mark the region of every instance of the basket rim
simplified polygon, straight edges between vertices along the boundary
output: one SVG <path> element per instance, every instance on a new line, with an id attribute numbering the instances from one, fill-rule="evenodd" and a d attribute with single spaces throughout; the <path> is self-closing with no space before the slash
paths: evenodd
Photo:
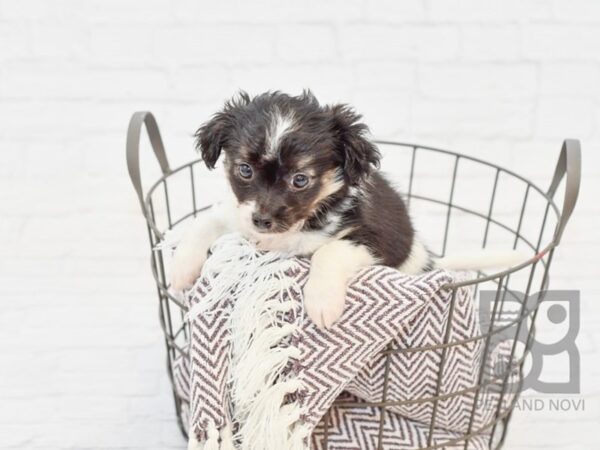
<path id="1" fill-rule="evenodd" d="M 479 158 L 454 151 L 432 146 L 416 144 L 415 143 L 376 139 L 372 142 L 381 145 L 389 145 L 398 147 L 411 148 L 415 151 L 419 149 L 441 153 L 454 157 L 458 160 L 463 159 L 493 168 L 499 173 L 505 173 L 525 183 L 528 189 L 532 189 L 542 196 L 546 202 L 546 216 L 551 209 L 559 220 L 561 215 L 552 195 L 542 189 L 535 183 L 511 170 L 504 167 Z M 542 259 L 558 245 L 554 237 L 542 247 L 541 239 L 537 246 L 519 235 L 517 236 L 534 252 L 533 256 L 506 269 L 483 276 L 476 275 L 475 277 L 445 284 L 441 289 L 454 289 L 462 287 L 475 285 L 489 281 L 498 281 L 511 274 L 539 262 L 546 268 L 547 262 Z M 149 228 L 153 231 L 159 241 L 163 239 L 164 233 L 159 230 L 152 217 L 152 196 L 156 189 L 162 184 L 166 185 L 166 180 L 173 175 L 202 162 L 202 158 L 196 158 L 165 173 L 150 186 L 144 198 L 144 206 L 149 213 L 144 216 Z M 169 229 L 201 211 L 208 209 L 213 205 L 208 205 L 185 215 L 169 225 Z M 456 205 L 450 205 L 450 207 L 470 214 L 477 215 L 483 218 L 487 217 L 473 210 Z M 517 235 L 517 233 L 498 221 L 490 218 L 490 222 L 509 230 Z M 431 198 L 413 195 L 413 197 L 432 202 L 442 202 Z M 178 301 L 165 289 L 160 290 L 173 300 Z"/>

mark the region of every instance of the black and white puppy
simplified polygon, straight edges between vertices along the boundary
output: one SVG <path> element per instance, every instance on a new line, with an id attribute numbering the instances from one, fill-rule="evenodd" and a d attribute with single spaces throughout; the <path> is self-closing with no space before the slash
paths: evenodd
<path id="1" fill-rule="evenodd" d="M 321 105 L 311 93 L 307 91 L 297 97 L 278 92 L 269 92 L 252 98 L 243 93 L 227 102 L 223 109 L 197 131 L 197 146 L 206 165 L 212 169 L 223 152 L 225 157 L 224 166 L 231 190 L 230 198 L 201 214 L 185 233 L 175 253 L 170 278 L 172 289 L 181 290 L 190 287 L 199 275 L 210 245 L 221 235 L 230 231 L 239 231 L 260 250 L 275 250 L 311 257 L 311 269 L 304 291 L 304 304 L 308 315 L 318 326 L 329 327 L 342 315 L 347 281 L 362 268 L 376 263 L 396 268 L 408 274 L 415 274 L 433 268 L 433 261 L 424 245 L 417 239 L 403 199 L 377 170 L 380 157 L 378 149 L 367 137 L 368 127 L 360 121 L 361 117 L 347 105 Z"/>

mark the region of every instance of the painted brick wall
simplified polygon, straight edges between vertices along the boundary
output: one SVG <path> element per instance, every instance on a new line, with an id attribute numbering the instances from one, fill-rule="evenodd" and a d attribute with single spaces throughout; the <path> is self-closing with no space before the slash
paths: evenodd
<path id="1" fill-rule="evenodd" d="M 272 88 L 296 93 L 308 86 L 325 102 L 348 101 L 363 113 L 375 136 L 449 147 L 514 169 L 545 187 L 549 182 L 562 139 L 571 136 L 582 140 L 584 156 L 583 186 L 579 205 L 554 262 L 554 286 L 582 290 L 582 322 L 578 343 L 581 354 L 584 412 L 516 411 L 506 448 L 519 449 L 546 448 L 591 449 L 600 446 L 597 424 L 600 419 L 600 310 L 598 281 L 600 161 L 600 3 L 593 0 L 510 0 L 499 2 L 467 0 L 365 0 L 284 2 L 277 0 L 239 1 L 0 0 L 0 419 L 0 447 L 29 449 L 88 448 L 184 448 L 174 422 L 150 273 L 145 228 L 126 174 L 124 155 L 125 132 L 130 113 L 142 109 L 153 110 L 160 124 L 173 167 L 193 157 L 191 133 L 228 97 L 241 88 L 255 93 Z M 442 167 L 423 167 L 424 186 L 446 192 L 448 183 Z M 383 169 L 393 172 L 405 170 L 401 157 L 386 151 Z M 146 184 L 158 175 L 147 147 L 142 163 Z M 202 173 L 204 191 L 220 182 L 217 174 Z M 566 374 L 564 363 L 546 369 L 558 377 Z M 439 216 L 421 216 L 421 222 L 435 223 Z M 476 176 L 474 185 L 490 181 Z"/>

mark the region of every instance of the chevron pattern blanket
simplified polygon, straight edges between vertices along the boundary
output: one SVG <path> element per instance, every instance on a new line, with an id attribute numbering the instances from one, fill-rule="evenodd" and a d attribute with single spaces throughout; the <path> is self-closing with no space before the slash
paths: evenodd
<path id="1" fill-rule="evenodd" d="M 457 279 L 458 275 L 438 270 L 418 276 L 407 276 L 391 268 L 376 266 L 361 271 L 349 284 L 344 315 L 330 330 L 319 329 L 302 312 L 302 288 L 310 268 L 308 261 L 273 253 L 259 253 L 239 236 L 231 235 L 217 241 L 199 279 L 187 296 L 190 326 L 189 358 L 181 358 L 174 366 L 175 383 L 179 396 L 187 400 L 184 413 L 188 422 L 191 449 L 376 449 L 410 449 L 444 444 L 444 448 L 455 448 L 450 443 L 488 423 L 497 411 L 498 394 L 492 388 L 481 392 L 476 405 L 474 389 L 480 370 L 489 370 L 505 356 L 500 345 L 484 359 L 483 343 L 477 340 L 441 349 L 410 351 L 415 348 L 426 348 L 443 343 L 450 318 L 449 342 L 468 339 L 481 333 L 471 288 L 458 288 L 452 309 L 451 293 L 442 286 Z M 487 449 L 489 439 L 485 435 L 472 438 L 467 448 Z M 363 402 L 391 402 L 391 406 L 382 409 Z M 501 411 L 509 405 L 513 397 L 504 395 Z M 441 385 L 436 386 L 440 369 L 443 375 Z M 434 424 L 430 439 L 430 425 L 433 418 Z M 422 401 L 440 395 L 438 400 Z M 463 449 L 464 441 L 455 445 Z"/>

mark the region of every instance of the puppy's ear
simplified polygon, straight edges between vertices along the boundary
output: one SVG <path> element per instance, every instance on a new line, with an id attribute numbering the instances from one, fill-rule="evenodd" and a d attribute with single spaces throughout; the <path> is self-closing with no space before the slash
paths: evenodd
<path id="1" fill-rule="evenodd" d="M 337 146 L 336 150 L 341 159 L 344 175 L 351 185 L 356 185 L 371 172 L 374 168 L 379 167 L 380 154 L 377 148 L 366 136 L 369 130 L 367 126 L 360 122 L 361 116 L 348 106 L 341 104 L 328 107 L 327 111 L 331 114 L 333 130 L 337 137 Z"/>
<path id="2" fill-rule="evenodd" d="M 224 108 L 213 116 L 211 120 L 202 125 L 195 133 L 196 142 L 195 147 L 201 154 L 203 160 L 209 169 L 213 169 L 227 140 L 228 136 L 235 124 L 235 112 L 250 102 L 250 99 L 247 93 L 240 91 L 237 97 L 234 97 L 225 103 Z"/>
<path id="3" fill-rule="evenodd" d="M 202 125 L 195 134 L 196 140 L 196 148 L 201 154 L 203 161 L 209 169 L 213 169 L 220 155 L 230 122 L 228 115 L 223 111 L 214 115 L 211 120 Z"/>

